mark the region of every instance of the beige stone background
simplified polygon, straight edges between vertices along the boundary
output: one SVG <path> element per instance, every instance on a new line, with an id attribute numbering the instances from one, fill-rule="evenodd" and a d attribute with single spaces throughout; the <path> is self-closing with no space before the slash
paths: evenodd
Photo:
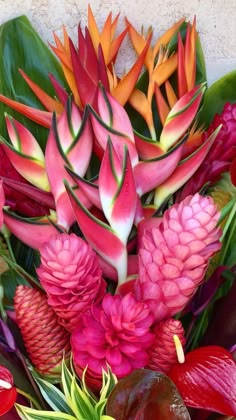
<path id="1" fill-rule="evenodd" d="M 202 43 L 206 61 L 209 84 L 228 72 L 236 68 L 236 0 L 128 0 L 91 0 L 90 3 L 98 24 L 101 27 L 108 13 L 112 11 L 114 16 L 120 12 L 119 29 L 124 27 L 124 17 L 126 16 L 137 29 L 141 29 L 142 24 L 146 31 L 150 25 L 154 28 L 154 40 L 178 19 L 184 16 L 191 22 L 195 14 L 197 19 L 197 27 Z M 83 28 L 87 22 L 87 11 L 88 1 L 82 0 L 0 0 L 0 24 L 11 18 L 24 14 L 28 17 L 33 25 L 45 42 L 53 42 L 53 30 L 60 36 L 62 24 L 65 25 L 71 37 L 76 40 L 77 25 L 80 21 Z M 134 58 L 128 40 L 123 45 L 119 58 L 119 65 L 118 72 L 122 72 L 124 68 L 127 68 Z"/>

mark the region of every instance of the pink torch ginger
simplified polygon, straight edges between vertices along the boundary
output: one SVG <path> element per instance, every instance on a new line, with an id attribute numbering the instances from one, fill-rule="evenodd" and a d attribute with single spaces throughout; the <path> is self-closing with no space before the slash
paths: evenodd
<path id="1" fill-rule="evenodd" d="M 59 318 L 59 322 L 71 332 L 79 321 L 81 314 L 89 309 L 92 303 L 101 301 L 105 293 L 106 284 L 102 277 L 102 271 L 99 266 L 96 254 L 84 240 L 74 234 L 60 234 L 53 237 L 40 248 L 41 264 L 37 271 L 40 281 L 47 293 L 48 297 L 48 303 L 54 310 Z"/>
<path id="2" fill-rule="evenodd" d="M 149 304 L 157 322 L 172 316 L 183 309 L 189 300 L 196 291 L 198 286 L 203 280 L 209 259 L 220 247 L 219 241 L 221 233 L 220 229 L 216 227 L 219 218 L 219 214 L 211 197 L 203 197 L 196 193 L 194 196 L 189 196 L 182 202 L 173 206 L 165 212 L 162 222 L 155 228 L 144 231 L 139 254 L 139 276 L 135 285 L 135 292 L 136 298 Z"/>
<path id="3" fill-rule="evenodd" d="M 153 317 L 147 305 L 141 302 L 137 302 L 131 293 L 122 298 L 118 295 L 114 296 L 107 294 L 104 298 L 101 307 L 94 306 L 91 311 L 84 314 L 72 334 L 72 350 L 75 367 L 77 374 L 81 377 L 84 368 L 88 366 L 86 374 L 86 382 L 94 389 L 100 389 L 102 369 L 107 369 L 107 364 L 111 367 L 112 371 L 118 378 L 122 378 L 132 372 L 133 369 L 144 367 L 149 361 L 148 350 L 152 344 L 154 336 L 149 330 L 153 322 Z"/>

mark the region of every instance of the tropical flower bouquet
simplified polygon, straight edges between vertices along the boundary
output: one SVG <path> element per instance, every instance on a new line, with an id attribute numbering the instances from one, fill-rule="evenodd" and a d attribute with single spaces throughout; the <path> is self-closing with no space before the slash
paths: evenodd
<path id="1" fill-rule="evenodd" d="M 235 314 L 236 219 L 236 71 L 228 74 L 208 88 L 203 54 L 194 18 L 192 24 L 180 19 L 157 40 L 153 29 L 140 33 L 126 18 L 123 31 L 117 34 L 118 17 L 108 16 L 101 30 L 98 26 L 89 6 L 87 27 L 78 26 L 78 40 L 73 42 L 63 27 L 63 39 L 54 33 L 55 43 L 48 48 L 39 37 L 25 16 L 13 19 L 0 26 L 1 65 L 0 120 L 0 309 L 0 414 L 3 419 L 119 420 L 236 418 L 236 374 L 235 357 L 236 333 Z M 137 56 L 132 66 L 121 75 L 117 74 L 117 61 L 125 38 L 127 48 L 133 48 Z"/>

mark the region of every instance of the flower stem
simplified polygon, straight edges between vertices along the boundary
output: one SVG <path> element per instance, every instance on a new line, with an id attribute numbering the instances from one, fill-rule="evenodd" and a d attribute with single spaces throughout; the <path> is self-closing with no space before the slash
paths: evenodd
<path id="1" fill-rule="evenodd" d="M 29 394 L 18 388 L 16 388 L 18 394 L 19 394 L 25 397 L 30 401 L 31 401 L 35 408 L 39 410 L 41 410 L 41 407 L 35 399 Z"/>

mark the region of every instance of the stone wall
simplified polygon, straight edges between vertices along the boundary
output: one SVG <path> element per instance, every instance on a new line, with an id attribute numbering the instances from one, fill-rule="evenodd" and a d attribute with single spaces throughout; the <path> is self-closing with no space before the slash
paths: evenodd
<path id="1" fill-rule="evenodd" d="M 90 4 L 100 27 L 102 25 L 109 11 L 113 11 L 113 16 L 120 12 L 119 29 L 124 26 L 123 20 L 126 15 L 136 28 L 140 29 L 142 25 L 146 31 L 151 24 L 154 29 L 154 40 L 177 20 L 183 16 L 190 20 L 196 15 L 197 21 L 197 26 L 201 39 L 206 59 L 209 84 L 225 73 L 236 68 L 236 0 L 137 0 L 133 1 L 123 0 L 91 0 Z M 87 23 L 87 9 L 88 1 L 82 0 L 0 0 L 0 23 L 19 15 L 25 14 L 46 42 L 53 42 L 52 31 L 56 31 L 60 36 L 62 24 L 66 26 L 71 37 L 75 40 L 78 22 L 81 22 L 82 27 Z M 118 71 L 122 72 L 123 68 L 128 66 L 134 60 L 127 40 L 121 51 Z"/>

